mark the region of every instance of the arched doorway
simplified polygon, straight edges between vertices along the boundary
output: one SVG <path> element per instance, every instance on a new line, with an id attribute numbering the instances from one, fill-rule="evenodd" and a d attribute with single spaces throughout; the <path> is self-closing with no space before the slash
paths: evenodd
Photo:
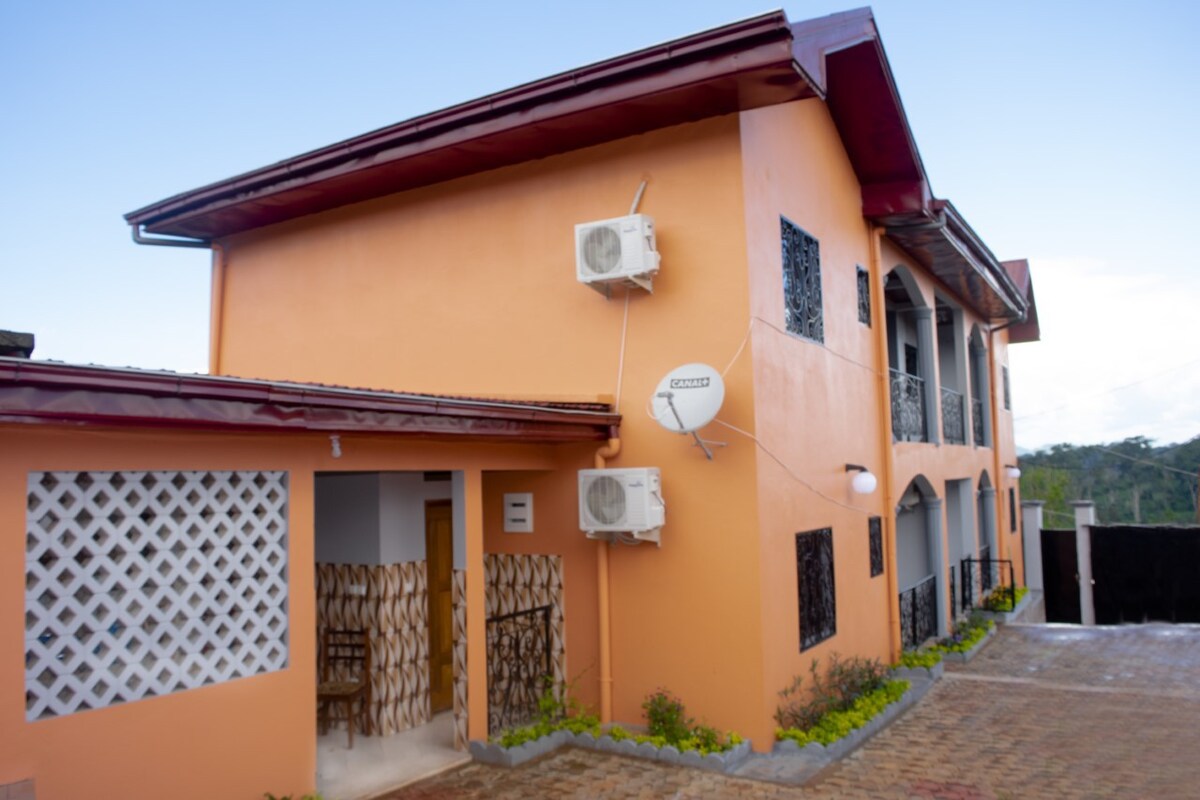
<path id="1" fill-rule="evenodd" d="M 916 647 L 930 637 L 947 633 L 945 609 L 947 600 L 942 574 L 944 561 L 942 530 L 942 501 L 924 475 L 918 475 L 909 483 L 896 509 L 896 552 L 902 646 L 906 648 Z"/>

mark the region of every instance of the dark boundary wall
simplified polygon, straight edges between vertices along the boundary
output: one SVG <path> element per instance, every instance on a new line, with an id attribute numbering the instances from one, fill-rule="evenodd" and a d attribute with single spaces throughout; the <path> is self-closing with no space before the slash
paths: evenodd
<path id="1" fill-rule="evenodd" d="M 1152 526 L 1113 526 L 1091 526 L 1091 555 L 1094 584 L 1094 602 L 1097 624 L 1139 623 L 1149 621 L 1182 622 L 1200 622 L 1200 527 Z"/>

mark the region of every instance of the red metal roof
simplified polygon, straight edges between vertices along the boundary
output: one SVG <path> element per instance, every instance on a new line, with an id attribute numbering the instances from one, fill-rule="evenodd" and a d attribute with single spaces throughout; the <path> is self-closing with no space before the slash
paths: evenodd
<path id="1" fill-rule="evenodd" d="M 1002 262 L 1003 267 L 1012 280 L 1018 291 L 1027 302 L 1027 312 L 1025 318 L 1021 321 L 1012 325 L 1009 330 L 1009 342 L 1014 343 L 1023 343 L 1040 341 L 1040 327 L 1029 265 L 1027 260 L 1021 259 Z"/>
<path id="2" fill-rule="evenodd" d="M 160 201 L 126 215 L 126 220 L 152 233 L 210 239 L 351 203 L 711 116 L 812 96 L 814 92 L 791 56 L 791 31 L 784 13 L 777 11 L 614 58 L 415 118 Z"/>
<path id="3" fill-rule="evenodd" d="M 791 25 L 780 10 L 608 60 L 416 118 L 162 200 L 126 215 L 127 223 L 151 233 L 209 240 L 348 204 L 694 120 L 811 97 L 825 99 L 861 186 L 864 217 L 886 228 L 889 236 L 930 270 L 962 293 L 962 298 L 985 317 L 1015 319 L 1025 314 L 1025 301 L 998 262 L 951 205 L 934 199 L 870 8 L 863 8 Z"/>
<path id="4" fill-rule="evenodd" d="M 351 432 L 443 438 L 462 438 L 538 442 L 601 441 L 611 437 L 621 418 L 602 403 L 515 402 L 345 388 L 324 385 L 250 379 L 0 358 L 0 422 L 77 424 L 249 431 L 316 431 L 328 433 Z"/>

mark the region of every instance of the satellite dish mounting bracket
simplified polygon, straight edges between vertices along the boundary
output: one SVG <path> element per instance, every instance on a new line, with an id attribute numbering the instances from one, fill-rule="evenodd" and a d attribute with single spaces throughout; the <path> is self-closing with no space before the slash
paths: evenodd
<path id="1" fill-rule="evenodd" d="M 702 450 L 709 461 L 713 460 L 714 456 L 708 445 L 722 447 L 727 446 L 727 442 L 721 442 L 703 439 L 697 434 L 695 430 L 689 431 L 679 430 L 680 435 L 686 435 L 689 433 L 693 437 L 695 446 L 699 446 Z M 673 400 L 674 392 L 670 391 L 657 392 L 657 396 L 665 399 L 675 418 L 681 429 L 686 427 L 676 408 Z"/>

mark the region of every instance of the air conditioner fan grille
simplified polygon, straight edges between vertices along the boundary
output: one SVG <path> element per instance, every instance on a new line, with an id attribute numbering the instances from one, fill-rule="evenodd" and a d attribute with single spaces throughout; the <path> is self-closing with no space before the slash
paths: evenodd
<path id="1" fill-rule="evenodd" d="M 588 486 L 586 494 L 586 502 L 588 511 L 594 519 L 603 524 L 610 525 L 617 524 L 626 517 L 626 490 L 621 482 L 611 476 L 601 476 L 592 481 Z"/>
<path id="2" fill-rule="evenodd" d="M 610 226 L 599 226 L 589 230 L 584 236 L 582 244 L 582 255 L 585 265 L 595 274 L 608 274 L 617 268 L 621 259 L 621 243 L 620 236 Z"/>

